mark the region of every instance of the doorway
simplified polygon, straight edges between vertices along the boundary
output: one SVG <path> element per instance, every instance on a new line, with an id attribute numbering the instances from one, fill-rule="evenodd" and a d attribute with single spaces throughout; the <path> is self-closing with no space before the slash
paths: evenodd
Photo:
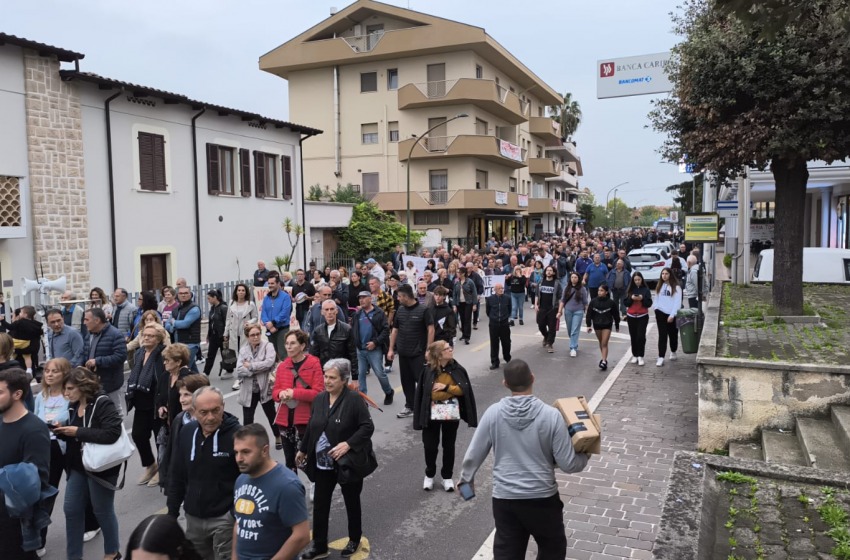
<path id="1" fill-rule="evenodd" d="M 148 290 L 153 291 L 157 291 L 168 283 L 168 275 L 167 264 L 168 254 L 148 254 L 140 256 L 141 272 L 141 289 L 144 291 Z"/>

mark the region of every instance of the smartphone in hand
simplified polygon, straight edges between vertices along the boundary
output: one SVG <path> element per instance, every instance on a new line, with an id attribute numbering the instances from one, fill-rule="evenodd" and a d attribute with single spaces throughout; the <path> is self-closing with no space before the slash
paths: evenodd
<path id="1" fill-rule="evenodd" d="M 463 482 L 458 484 L 457 488 L 459 493 L 464 500 L 468 501 L 475 497 L 474 491 L 471 485 L 467 482 Z"/>

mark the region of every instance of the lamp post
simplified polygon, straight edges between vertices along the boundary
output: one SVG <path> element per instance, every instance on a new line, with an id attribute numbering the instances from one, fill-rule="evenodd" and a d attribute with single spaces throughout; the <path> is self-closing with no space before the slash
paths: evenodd
<path id="1" fill-rule="evenodd" d="M 610 218 L 609 197 L 612 192 L 617 192 L 618 188 L 624 185 L 629 184 L 629 181 L 626 181 L 612 187 L 608 192 L 606 196 L 606 205 L 605 207 L 607 216 Z M 616 198 L 616 193 L 614 197 Z M 610 228 L 610 222 L 609 225 Z"/>
<path id="2" fill-rule="evenodd" d="M 410 180 L 410 170 L 412 153 L 421 139 L 426 136 L 435 129 L 456 119 L 468 117 L 467 113 L 461 113 L 453 117 L 430 128 L 418 137 L 415 137 L 415 140 L 411 146 L 408 154 L 406 176 L 406 215 L 407 231 L 405 252 L 409 252 L 411 244 L 411 227 Z"/>

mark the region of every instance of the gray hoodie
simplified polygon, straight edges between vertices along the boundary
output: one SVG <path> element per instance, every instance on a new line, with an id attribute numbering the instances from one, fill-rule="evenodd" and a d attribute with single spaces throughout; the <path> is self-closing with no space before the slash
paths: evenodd
<path id="1" fill-rule="evenodd" d="M 506 397 L 488 408 L 481 419 L 463 461 L 461 482 L 473 481 L 477 471 L 489 453 L 490 449 L 494 447 L 495 460 L 493 470 L 493 497 L 501 499 L 531 499 L 552 497 L 558 490 L 554 470 L 555 466 L 568 473 L 583 471 L 589 455 L 575 452 L 563 418 L 559 412 L 533 395 Z"/>

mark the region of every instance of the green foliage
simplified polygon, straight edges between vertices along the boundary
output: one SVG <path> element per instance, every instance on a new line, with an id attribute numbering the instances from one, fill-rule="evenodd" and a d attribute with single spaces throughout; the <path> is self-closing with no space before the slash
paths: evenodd
<path id="1" fill-rule="evenodd" d="M 350 183 L 349 183 L 344 186 L 338 183 L 335 191 L 330 196 L 330 201 L 338 203 L 350 203 L 357 204 L 364 201 L 359 189 L 359 188 Z"/>
<path id="2" fill-rule="evenodd" d="M 314 184 L 309 187 L 308 195 L 306 200 L 313 201 L 317 201 L 315 202 L 321 201 L 324 195 L 324 191 L 319 184 Z"/>
<path id="3" fill-rule="evenodd" d="M 274 265 L 277 269 L 279 273 L 285 270 L 289 270 L 291 263 L 291 257 L 287 256 L 275 256 L 273 262 Z"/>
<path id="4" fill-rule="evenodd" d="M 572 99 L 572 93 L 565 93 L 563 96 L 563 103 L 549 107 L 549 112 L 552 119 L 560 124 L 560 134 L 562 138 L 567 139 L 571 138 L 576 131 L 581 122 L 582 113 L 578 102 Z"/>
<path id="5" fill-rule="evenodd" d="M 389 254 L 397 244 L 405 244 L 407 231 L 403 225 L 397 222 L 393 215 L 383 212 L 374 204 L 370 202 L 360 202 L 354 207 L 351 221 L 348 227 L 342 230 L 339 235 L 339 251 L 343 254 L 357 258 Z M 425 233 L 411 231 L 411 241 L 415 244 L 419 243 Z"/>
<path id="6" fill-rule="evenodd" d="M 594 208 L 591 204 L 587 203 L 583 203 L 579 208 L 578 212 L 582 219 L 586 220 L 584 231 L 590 231 L 595 225 L 595 212 Z"/>
<path id="7" fill-rule="evenodd" d="M 723 265 L 728 268 L 731 268 L 733 259 L 731 254 L 726 254 L 724 255 L 723 260 Z"/>
<path id="8" fill-rule="evenodd" d="M 668 186 L 666 192 L 674 193 L 673 199 L 676 205 L 682 208 L 685 213 L 691 213 L 693 207 L 696 212 L 700 212 L 702 207 L 703 194 L 704 174 L 700 174 L 693 177 L 695 179 Z M 694 200 L 696 200 L 696 205 L 692 206 Z"/>
<path id="9" fill-rule="evenodd" d="M 833 501 L 828 501 L 818 508 L 818 512 L 824 522 L 831 527 L 845 526 L 847 522 L 848 516 L 847 512 L 839 505 Z"/>
<path id="10" fill-rule="evenodd" d="M 716 479 L 719 481 L 729 482 L 735 484 L 756 484 L 757 482 L 755 478 L 737 472 L 729 471 L 724 471 L 716 474 Z"/>

